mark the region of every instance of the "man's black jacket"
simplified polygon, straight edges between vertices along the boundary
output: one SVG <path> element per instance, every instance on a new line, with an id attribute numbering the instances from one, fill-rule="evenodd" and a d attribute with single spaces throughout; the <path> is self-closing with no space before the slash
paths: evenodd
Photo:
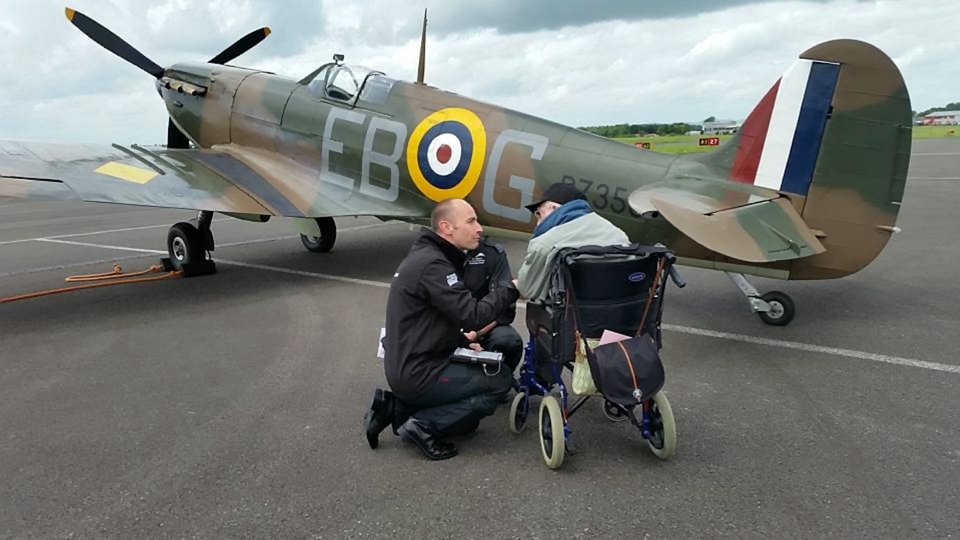
<path id="1" fill-rule="evenodd" d="M 423 228 L 407 256 L 401 263 L 391 283 L 386 312 L 386 332 L 384 341 L 386 378 L 391 388 L 401 399 L 419 396 L 436 382 L 439 372 L 449 364 L 449 356 L 462 339 L 461 329 L 478 329 L 489 323 L 510 304 L 518 298 L 518 291 L 512 287 L 495 288 L 478 302 L 462 282 L 465 254 L 456 247 L 427 228 Z"/>

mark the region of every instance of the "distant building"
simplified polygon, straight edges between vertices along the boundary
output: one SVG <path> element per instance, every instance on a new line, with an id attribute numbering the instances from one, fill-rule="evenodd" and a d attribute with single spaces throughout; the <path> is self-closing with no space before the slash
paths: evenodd
<path id="1" fill-rule="evenodd" d="M 743 123 L 741 122 L 730 120 L 718 120 L 716 121 L 703 123 L 703 135 L 709 135 L 732 134 L 737 132 Z"/>
<path id="2" fill-rule="evenodd" d="M 960 124 L 960 111 L 940 111 L 934 112 L 928 114 L 923 117 L 923 125 L 956 125 Z"/>

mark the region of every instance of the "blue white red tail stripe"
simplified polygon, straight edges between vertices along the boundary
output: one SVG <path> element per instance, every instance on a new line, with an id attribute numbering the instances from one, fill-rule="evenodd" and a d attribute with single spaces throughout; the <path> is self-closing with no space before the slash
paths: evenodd
<path id="1" fill-rule="evenodd" d="M 747 119 L 741 129 L 741 140 L 731 173 L 734 180 L 775 190 L 805 195 L 809 188 L 823 133 L 839 72 L 839 64 L 800 59 L 788 70 Z"/>

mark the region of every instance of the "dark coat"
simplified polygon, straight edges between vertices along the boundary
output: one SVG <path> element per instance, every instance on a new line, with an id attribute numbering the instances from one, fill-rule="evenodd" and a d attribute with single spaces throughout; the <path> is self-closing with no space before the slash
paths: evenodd
<path id="1" fill-rule="evenodd" d="M 478 329 L 489 323 L 510 304 L 516 301 L 518 293 L 514 287 L 495 287 L 481 300 L 477 301 L 463 283 L 464 253 L 429 229 L 423 228 L 407 256 L 400 264 L 391 284 L 387 303 L 384 345 L 385 356 L 384 363 L 386 378 L 392 390 L 402 399 L 412 399 L 430 388 L 437 380 L 437 375 L 450 363 L 449 356 L 461 341 L 463 329 Z"/>
<path id="2" fill-rule="evenodd" d="M 511 286 L 513 278 L 505 250 L 502 245 L 491 241 L 484 237 L 476 250 L 472 250 L 467 253 L 467 258 L 464 269 L 464 283 L 475 299 L 479 300 L 486 296 L 492 288 Z M 516 304 L 512 304 L 496 317 L 498 325 L 503 326 L 512 324 L 516 315 Z"/>

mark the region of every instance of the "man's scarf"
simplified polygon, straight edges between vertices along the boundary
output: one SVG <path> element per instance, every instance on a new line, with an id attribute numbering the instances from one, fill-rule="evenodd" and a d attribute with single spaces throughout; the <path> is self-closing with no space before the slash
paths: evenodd
<path id="1" fill-rule="evenodd" d="M 591 213 L 591 209 L 587 201 L 577 199 L 564 204 L 553 211 L 539 224 L 535 227 L 532 238 L 536 238 L 554 227 L 571 221 Z"/>

